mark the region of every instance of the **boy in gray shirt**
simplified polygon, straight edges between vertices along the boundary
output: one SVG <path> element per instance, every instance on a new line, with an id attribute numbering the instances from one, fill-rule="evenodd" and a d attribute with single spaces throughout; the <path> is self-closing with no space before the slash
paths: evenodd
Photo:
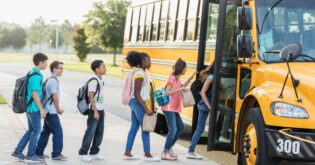
<path id="1" fill-rule="evenodd" d="M 43 89 L 43 98 L 42 102 L 44 109 L 47 114 L 44 123 L 43 130 L 41 133 L 36 149 L 36 155 L 42 158 L 49 158 L 49 156 L 44 155 L 44 151 L 47 145 L 50 134 L 54 135 L 52 139 L 53 141 L 53 151 L 51 156 L 53 160 L 66 160 L 66 157 L 62 155 L 63 143 L 63 133 L 61 124 L 59 118 L 58 114 L 61 115 L 63 114 L 63 110 L 60 107 L 59 101 L 60 97 L 60 88 L 58 76 L 59 78 L 62 74 L 63 70 L 63 62 L 55 61 L 50 64 L 50 69 L 52 76 L 48 78 L 44 84 Z"/>

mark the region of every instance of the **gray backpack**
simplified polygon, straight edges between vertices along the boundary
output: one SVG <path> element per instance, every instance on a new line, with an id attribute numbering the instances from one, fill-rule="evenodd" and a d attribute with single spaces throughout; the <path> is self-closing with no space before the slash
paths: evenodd
<path id="1" fill-rule="evenodd" d="M 26 97 L 27 95 L 27 90 L 28 86 L 27 86 L 29 78 L 35 75 L 39 75 L 39 74 L 35 72 L 32 73 L 28 72 L 27 75 L 20 78 L 16 80 L 15 86 L 13 94 L 12 105 L 13 112 L 18 113 L 23 113 L 27 111 L 27 107 L 33 102 L 33 98 L 31 96 L 31 98 L 28 102 Z"/>
<path id="2" fill-rule="evenodd" d="M 88 110 L 90 109 L 89 105 L 88 90 L 88 85 L 92 80 L 96 80 L 97 82 L 97 88 L 95 94 L 98 93 L 97 100 L 98 102 L 99 97 L 100 85 L 98 81 L 95 77 L 93 77 L 85 83 L 85 85 L 80 88 L 79 89 L 77 97 L 77 106 L 78 110 L 81 114 L 86 115 L 88 114 Z"/>

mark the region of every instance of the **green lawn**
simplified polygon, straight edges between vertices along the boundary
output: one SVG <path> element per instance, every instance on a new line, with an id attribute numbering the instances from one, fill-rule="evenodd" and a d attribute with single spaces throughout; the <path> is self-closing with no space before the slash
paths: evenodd
<path id="1" fill-rule="evenodd" d="M 7 104 L 6 100 L 0 95 L 0 104 Z"/>
<path id="2" fill-rule="evenodd" d="M 59 60 L 63 62 L 64 62 L 64 68 L 70 70 L 85 72 L 91 73 L 92 72 L 90 68 L 90 62 L 91 62 L 96 59 L 100 59 L 104 61 L 106 65 L 107 69 L 107 75 L 111 76 L 120 77 L 121 75 L 121 62 L 122 56 L 118 54 L 116 58 L 117 60 L 116 64 L 119 66 L 115 67 L 113 65 L 113 55 L 109 54 L 89 54 L 86 60 L 86 62 L 79 62 L 79 61 L 76 55 L 72 54 L 47 54 L 50 62 L 58 59 Z M 33 54 L 29 53 L 0 53 L 0 63 L 28 63 L 32 64 L 32 58 Z"/>

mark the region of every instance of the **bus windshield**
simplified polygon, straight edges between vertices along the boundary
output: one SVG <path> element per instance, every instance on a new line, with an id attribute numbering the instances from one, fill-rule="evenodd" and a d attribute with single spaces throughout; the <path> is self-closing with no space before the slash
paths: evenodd
<path id="1" fill-rule="evenodd" d="M 285 46 L 289 44 L 296 43 L 300 43 L 302 46 L 303 53 L 315 58 L 315 1 L 311 0 L 257 0 L 256 3 L 257 23 L 256 27 L 257 27 L 259 55 L 260 59 L 268 63 L 282 62 L 279 56 L 280 50 Z M 305 61 L 314 62 L 311 58 L 298 58 L 294 61 Z"/>

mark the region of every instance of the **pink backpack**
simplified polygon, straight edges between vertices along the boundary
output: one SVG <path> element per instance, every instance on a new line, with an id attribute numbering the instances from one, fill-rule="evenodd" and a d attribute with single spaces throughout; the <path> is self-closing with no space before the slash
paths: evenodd
<path id="1" fill-rule="evenodd" d="M 122 90 L 122 104 L 124 105 L 128 105 L 130 100 L 131 100 L 132 85 L 132 81 L 134 80 L 132 80 L 134 73 L 139 69 L 137 69 L 133 71 L 128 74 L 125 79 L 123 83 Z M 147 80 L 145 76 L 144 82 L 142 83 L 146 83 Z"/>

